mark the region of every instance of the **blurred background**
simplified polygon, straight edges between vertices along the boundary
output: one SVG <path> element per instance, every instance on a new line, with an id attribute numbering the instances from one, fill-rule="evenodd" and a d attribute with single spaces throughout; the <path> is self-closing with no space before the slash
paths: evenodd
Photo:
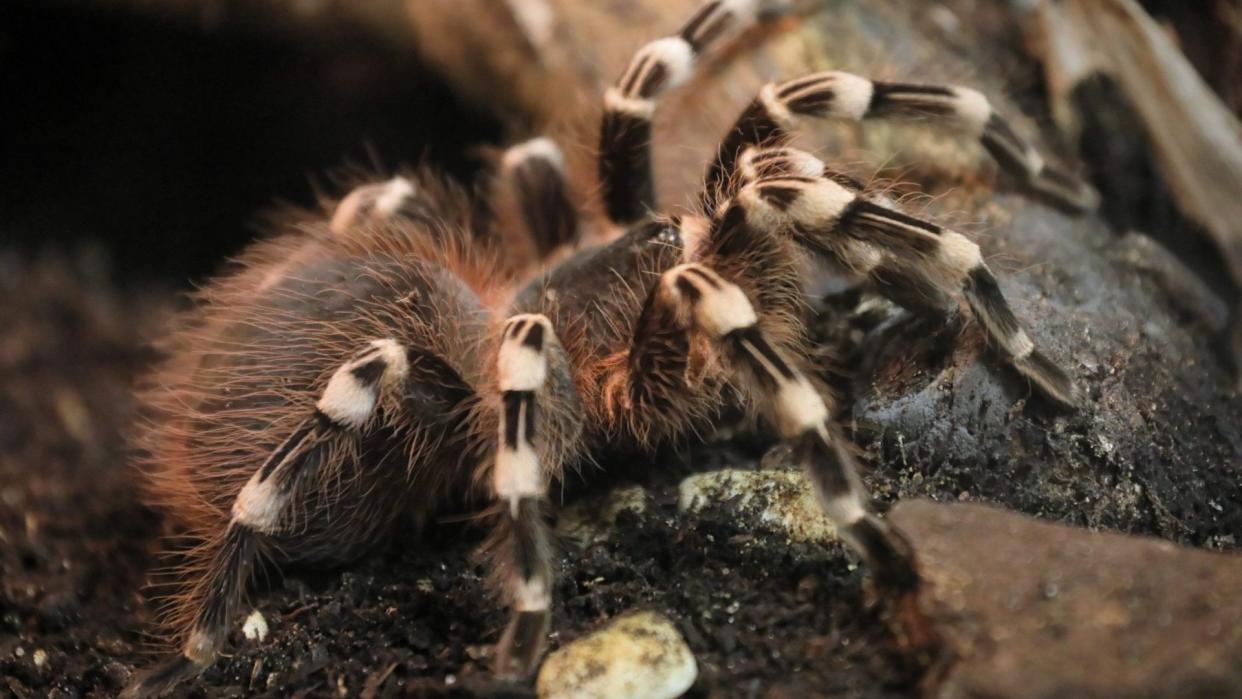
<path id="1" fill-rule="evenodd" d="M 500 134 L 495 116 L 467 104 L 414 54 L 344 21 L 335 26 L 299 27 L 274 20 L 266 24 L 226 12 L 213 21 L 209 2 L 181 13 L 116 2 L 12 2 L 0 6 L 0 82 L 4 103 L 0 141 L 0 238 L 7 253 L 91 250 L 122 284 L 151 278 L 179 285 L 204 276 L 256 234 L 261 212 L 280 201 L 308 205 L 314 202 L 313 184 L 332 190 L 329 174 L 349 163 L 387 172 L 401 163 L 427 162 L 468 182 L 479 165 L 465 154 L 469 146 L 496 140 Z"/>

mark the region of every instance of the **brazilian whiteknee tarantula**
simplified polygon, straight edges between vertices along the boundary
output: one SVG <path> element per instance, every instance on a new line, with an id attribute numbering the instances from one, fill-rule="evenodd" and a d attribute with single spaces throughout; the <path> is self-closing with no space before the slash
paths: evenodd
<path id="1" fill-rule="evenodd" d="M 812 483 L 826 512 L 883 585 L 909 591 L 918 581 L 911 554 L 901 538 L 874 514 L 828 400 L 806 368 L 811 353 L 805 285 L 824 262 L 917 313 L 948 318 L 964 300 L 994 346 L 1045 398 L 1071 409 L 1078 400 L 1073 382 L 1021 328 L 975 244 L 957 232 L 907 214 L 804 152 L 787 147 L 788 129 L 798 118 L 931 120 L 978 138 L 1003 169 L 1063 208 L 1093 207 L 1092 189 L 1046 163 L 976 91 L 967 88 L 885 83 L 835 71 L 765 86 L 724 138 L 704 182 L 700 216 L 658 217 L 650 163 L 652 117 L 659 95 L 685 80 L 706 48 L 756 18 L 761 0 L 708 0 L 675 35 L 646 44 L 605 96 L 598 166 L 607 221 L 583 221 L 569 199 L 561 153 L 552 141 L 540 137 L 507 150 L 498 171 L 531 255 L 510 254 L 471 223 L 471 203 L 427 176 L 359 186 L 326 215 L 250 248 L 238 269 L 209 285 L 170 342 L 170 357 L 143 394 L 150 420 L 140 439 L 151 500 L 168 510 L 197 545 L 173 552 L 184 580 L 170 619 L 180 644 L 179 655 L 137 678 L 131 695 L 156 694 L 208 667 L 219 654 L 260 561 L 325 563 L 351 560 L 410 516 L 479 496 L 494 501 L 490 556 L 499 593 L 512 612 L 496 653 L 498 674 L 524 674 L 537 665 L 548 629 L 553 556 L 544 515 L 549 487 L 567 467 L 618 448 L 641 453 L 710 426 L 726 406 L 745 406 L 786 443 Z M 609 230 L 587 245 L 584 230 Z"/>

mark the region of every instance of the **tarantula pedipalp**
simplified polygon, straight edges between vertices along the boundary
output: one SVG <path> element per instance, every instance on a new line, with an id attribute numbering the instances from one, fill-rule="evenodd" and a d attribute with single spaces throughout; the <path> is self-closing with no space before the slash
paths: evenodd
<path id="1" fill-rule="evenodd" d="M 237 271 L 213 281 L 170 342 L 171 355 L 143 396 L 152 420 L 142 439 L 151 500 L 169 510 L 197 545 L 179 552 L 183 584 L 169 619 L 182 647 L 178 656 L 142 676 L 128 690 L 133 695 L 156 694 L 212 664 L 263 557 L 280 563 L 348 561 L 406 521 L 476 497 L 494 501 L 489 547 L 498 591 L 513 613 L 496 651 L 498 673 L 525 674 L 541 657 L 552 598 L 551 548 L 543 514 L 549 487 L 568 467 L 615 449 L 641 453 L 708 428 L 725 407 L 741 404 L 776 432 L 808 475 L 826 511 L 882 584 L 907 592 L 918 583 L 914 561 L 902 539 L 874 514 L 823 390 L 806 366 L 811 352 L 804 287 L 817 264 L 827 262 L 918 313 L 948 319 L 964 299 L 986 334 L 1015 369 L 1053 402 L 1072 408 L 1078 399 L 1072 380 L 1038 350 L 1017 322 L 976 244 L 954 231 L 909 215 L 785 142 L 796 116 L 851 119 L 920 117 L 964 129 L 1032 190 L 1067 208 L 1090 207 L 1095 196 L 1086 185 L 1047 164 L 974 89 L 880 83 L 835 71 L 766 86 L 725 137 L 704 181 L 700 216 L 658 217 L 650 164 L 651 120 L 659 95 L 685 79 L 701 52 L 756 17 L 756 0 L 710 0 L 675 35 L 643 46 L 606 98 L 598 162 L 607 222 L 581 221 L 567 194 L 563 159 L 552 141 L 538 138 L 507 150 L 498 177 L 520 219 L 493 224 L 523 231 L 525 255 L 503 250 L 469 217 L 470 202 L 427 175 L 358 187 L 325 215 L 249 249 Z M 588 228 L 620 231 L 593 245 L 581 233 Z"/>

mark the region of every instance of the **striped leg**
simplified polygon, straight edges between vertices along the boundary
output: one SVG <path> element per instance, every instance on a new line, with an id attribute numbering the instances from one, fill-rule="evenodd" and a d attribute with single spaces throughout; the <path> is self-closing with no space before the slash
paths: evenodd
<path id="1" fill-rule="evenodd" d="M 499 175 L 499 184 L 503 195 L 513 202 L 536 254 L 540 259 L 545 258 L 557 248 L 576 241 L 578 233 L 577 213 L 570 199 L 564 173 L 564 157 L 558 146 L 550 138 L 540 137 L 519 144 L 508 149 L 502 158 Z"/>
<path id="2" fill-rule="evenodd" d="M 543 315 L 527 314 L 510 317 L 506 324 L 497 360 L 498 381 L 502 397 L 498 442 L 492 482 L 495 499 L 502 505 L 489 547 L 499 585 L 510 604 L 511 618 L 497 648 L 496 673 L 502 676 L 522 676 L 531 673 L 540 659 L 549 624 L 552 587 L 551 544 L 542 509 L 546 495 L 547 473 L 537 454 L 538 425 L 538 398 L 548 377 L 547 346 L 555 340 L 550 321 Z"/>
<path id="3" fill-rule="evenodd" d="M 376 340 L 333 374 L 313 411 L 256 471 L 234 500 L 230 520 L 223 534 L 207 544 L 212 550 L 204 575 L 190 591 L 193 607 L 181 654 L 137 678 L 125 692 L 126 697 L 155 696 L 205 669 L 215 660 L 227 639 L 229 625 L 244 598 L 267 538 L 288 529 L 295 492 L 330 460 L 334 445 L 361 434 L 375 414 L 382 392 L 402 382 L 409 366 L 404 348 L 391 339 Z"/>
<path id="4" fill-rule="evenodd" d="M 752 21 L 759 10 L 761 0 L 707 0 L 683 26 L 677 35 L 650 42 L 637 52 L 618 81 L 605 92 L 599 150 L 599 173 L 606 212 L 613 221 L 621 224 L 632 223 L 641 219 L 656 208 L 651 167 L 651 123 L 659 96 L 689 79 L 698 56 L 714 42 Z"/>
<path id="5" fill-rule="evenodd" d="M 845 188 L 860 192 L 865 189 L 865 184 L 849 175 L 828 169 L 822 161 L 806 152 L 792 147 L 752 145 L 744 148 L 736 159 L 737 186 L 763 179 L 771 179 L 785 176 L 806 177 L 825 177 L 833 180 Z"/>
<path id="6" fill-rule="evenodd" d="M 856 275 L 863 271 L 861 281 L 882 292 L 891 300 L 908 309 L 946 323 L 946 329 L 953 327 L 958 316 L 958 299 L 939 285 L 919 267 L 895 264 L 874 247 L 862 241 L 843 242 L 839 262 L 846 262 L 843 272 Z M 827 169 L 824 163 L 804 151 L 789 147 L 750 146 L 743 151 L 737 162 L 739 187 L 754 182 L 792 177 L 825 178 L 858 196 L 864 193 L 866 185 L 848 175 Z M 732 210 L 735 220 L 718 222 L 714 234 L 718 237 L 737 236 L 740 228 L 747 229 L 743 207 L 736 207 Z M 758 247 L 757 241 L 770 235 L 770 231 L 745 230 L 753 238 L 747 247 Z M 870 197 L 876 204 L 891 209 L 897 205 L 881 193 Z M 835 251 L 828 249 L 827 254 L 831 258 Z"/>
<path id="7" fill-rule="evenodd" d="M 737 168 L 737 159 L 748 146 L 776 144 L 786 139 L 796 117 L 861 121 L 865 119 L 921 119 L 953 128 L 979 140 L 1003 170 L 1014 176 L 1031 191 L 1059 207 L 1078 213 L 1096 208 L 1099 196 L 1090 186 L 1071 173 L 1047 162 L 1033 145 L 1023 138 L 978 90 L 957 86 L 934 86 L 876 82 L 848 73 L 832 71 L 766 85 L 740 116 L 719 147 L 717 157 L 707 172 L 704 194 L 705 202 L 709 206 Z"/>
<path id="8" fill-rule="evenodd" d="M 945 298 L 964 298 L 994 344 L 1005 354 L 1013 366 L 1049 398 L 1065 407 L 1076 408 L 1078 399 L 1073 380 L 1038 350 L 1019 324 L 977 245 L 961 234 L 903 213 L 825 177 L 789 176 L 755 181 L 744 186 L 717 220 L 719 225 L 743 225 L 765 233 L 790 234 L 804 247 L 878 282 L 877 289 L 885 292 L 886 284 L 903 283 L 943 294 Z"/>
<path id="9" fill-rule="evenodd" d="M 366 221 L 384 221 L 396 215 L 416 194 L 417 190 L 413 181 L 407 178 L 398 176 L 384 182 L 367 184 L 355 188 L 336 205 L 328 227 L 335 235 L 343 235 L 352 227 Z"/>
<path id="10" fill-rule="evenodd" d="M 804 468 L 826 513 L 838 527 L 843 538 L 863 556 L 879 583 L 899 591 L 909 591 L 917 582 L 912 555 L 904 541 L 870 510 L 867 493 L 858 477 L 851 452 L 835 426 L 824 399 L 786 354 L 773 344 L 759 327 L 757 314 L 743 291 L 701 264 L 684 264 L 665 273 L 654 293 L 655 303 L 668 307 L 663 317 L 683 320 L 713 343 L 727 360 L 738 381 L 790 447 L 794 459 Z"/>

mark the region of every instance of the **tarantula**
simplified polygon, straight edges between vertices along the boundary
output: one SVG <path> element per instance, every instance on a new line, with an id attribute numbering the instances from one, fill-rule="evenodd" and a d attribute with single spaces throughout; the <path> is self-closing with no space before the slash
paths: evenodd
<path id="1" fill-rule="evenodd" d="M 826 512 L 882 585 L 909 592 L 918 582 L 911 552 L 901 537 L 874 513 L 825 391 L 811 372 L 806 284 L 825 264 L 920 315 L 948 321 L 964 301 L 992 344 L 1045 398 L 1071 409 L 1078 400 L 1073 382 L 1022 330 L 976 244 L 957 232 L 908 214 L 811 155 L 787 146 L 790 126 L 799 118 L 930 120 L 977 138 L 1005 171 L 1063 208 L 1093 207 L 1095 193 L 1077 178 L 1046 163 L 979 92 L 968 88 L 878 82 L 838 71 L 766 85 L 727 132 L 706 174 L 696 216 L 659 217 L 651 170 L 651 121 L 660 95 L 685 80 L 704 51 L 762 15 L 761 0 L 709 0 L 674 35 L 645 45 L 605 95 L 597 165 L 606 220 L 590 220 L 571 203 L 562 153 L 547 137 L 507 149 L 495 176 L 515 215 L 496 218 L 489 228 L 521 231 L 524 243 L 501 244 L 471 217 L 472 201 L 428 175 L 359 186 L 333 208 L 247 250 L 238 268 L 210 283 L 169 341 L 170 356 L 142 396 L 150 418 L 140 440 L 150 500 L 169 511 L 195 545 L 173 551 L 183 583 L 169 620 L 180 641 L 180 654 L 137 678 L 130 695 L 156 694 L 208 667 L 217 658 L 259 562 L 345 563 L 410 519 L 474 497 L 493 501 L 488 551 L 497 589 L 512 614 L 496 651 L 497 674 L 522 675 L 537 665 L 549 627 L 553 552 L 544 518 L 549 488 L 567 468 L 615 450 L 644 454 L 683 436 L 707 431 L 725 408 L 740 407 L 782 439 L 807 474 Z"/>

